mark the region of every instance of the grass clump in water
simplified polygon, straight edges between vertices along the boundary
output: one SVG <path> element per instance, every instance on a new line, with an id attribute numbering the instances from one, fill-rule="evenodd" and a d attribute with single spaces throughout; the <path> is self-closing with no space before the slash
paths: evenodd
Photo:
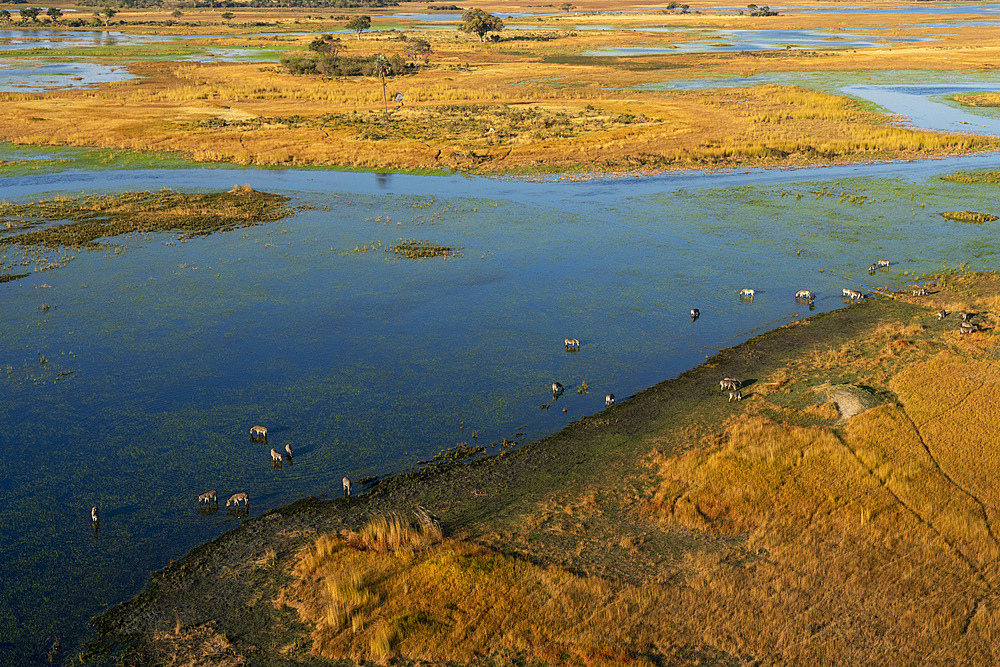
<path id="1" fill-rule="evenodd" d="M 939 214 L 946 219 L 960 222 L 979 223 L 992 222 L 998 220 L 998 216 L 988 213 L 969 211 L 956 211 L 952 212 L 943 212 Z"/>
<path id="2" fill-rule="evenodd" d="M 432 244 L 428 241 L 420 241 L 413 239 L 400 239 L 398 243 L 390 248 L 393 253 L 411 259 L 420 259 L 432 257 L 439 257 L 452 258 L 462 256 L 460 251 L 451 247 L 447 246 Z"/>
<path id="3" fill-rule="evenodd" d="M 97 239 L 136 232 L 182 231 L 189 237 L 276 221 L 290 214 L 286 196 L 255 191 L 247 184 L 224 192 L 186 193 L 171 190 L 128 192 L 115 195 L 84 195 L 75 198 L 61 197 L 24 204 L 0 203 L 0 246 L 13 244 L 50 248 L 65 246 L 76 248 L 98 248 Z"/>

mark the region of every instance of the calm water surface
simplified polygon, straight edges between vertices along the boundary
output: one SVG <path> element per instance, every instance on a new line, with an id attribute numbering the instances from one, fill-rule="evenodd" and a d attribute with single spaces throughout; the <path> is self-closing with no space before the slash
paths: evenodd
<path id="1" fill-rule="evenodd" d="M 937 212 L 966 209 L 995 212 L 996 187 L 944 183 L 934 175 L 963 167 L 996 167 L 1000 158 L 992 157 L 796 171 L 727 173 L 572 183 L 294 171 L 172 170 L 62 173 L 0 180 L 6 200 L 160 188 L 228 188 L 238 182 L 291 196 L 298 213 L 283 222 L 181 242 L 173 233 L 109 239 L 107 250 L 81 252 L 63 267 L 0 285 L 0 378 L 4 399 L 0 404 L 0 557 L 6 565 L 0 589 L 0 663 L 42 662 L 55 635 L 67 650 L 86 636 L 89 617 L 139 591 L 151 572 L 239 522 L 225 511 L 201 514 L 195 500 L 200 491 L 249 492 L 251 517 L 305 495 L 335 495 L 342 475 L 359 478 L 403 471 L 460 442 L 488 445 L 503 438 L 535 438 L 602 409 L 605 392 L 621 399 L 695 365 L 717 350 L 812 312 L 791 297 L 803 287 L 819 293 L 816 312 L 843 307 L 839 291 L 846 286 L 901 285 L 912 275 L 966 262 L 973 268 L 992 268 L 996 226 L 945 222 Z M 380 250 L 403 238 L 424 239 L 462 249 L 455 259 L 404 260 Z M 267 450 L 290 443 L 295 462 L 274 468 Z M 554 380 L 568 388 L 552 409 L 539 411 Z M 249 441 L 248 428 L 259 423 L 271 429 L 269 445 Z M 878 257 L 893 260 L 891 269 L 871 278 L 865 268 Z M 579 354 L 562 350 L 567 335 L 583 341 Z M 100 532 L 91 530 L 89 509 L 102 507 Z M 752 304 L 736 298 L 743 286 L 758 290 Z M 22 257 L 11 249 L 4 258 L 8 267 Z M 693 324 L 687 314 L 693 306 L 703 315 Z M 576 394 L 584 380 L 591 393 Z"/>

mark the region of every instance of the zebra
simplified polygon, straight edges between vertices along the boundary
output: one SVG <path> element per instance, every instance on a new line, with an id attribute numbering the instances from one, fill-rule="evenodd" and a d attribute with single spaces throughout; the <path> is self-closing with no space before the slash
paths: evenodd
<path id="1" fill-rule="evenodd" d="M 750 288 L 745 288 L 740 290 L 739 295 L 742 298 L 748 298 L 752 300 L 755 296 L 755 290 Z"/>
<path id="2" fill-rule="evenodd" d="M 946 310 L 942 309 L 936 313 L 937 318 L 939 321 L 945 318 L 948 314 Z"/>
<path id="3" fill-rule="evenodd" d="M 920 287 L 913 290 L 912 293 L 913 296 L 925 296 L 929 293 L 927 287 Z"/>
<path id="4" fill-rule="evenodd" d="M 248 506 L 249 501 L 247 493 L 241 492 L 232 495 L 227 501 L 226 506 L 227 508 L 234 504 L 238 508 L 241 502 Z"/>
<path id="5" fill-rule="evenodd" d="M 94 505 L 91 512 L 92 523 L 96 525 L 99 521 L 98 506 Z"/>
<path id="6" fill-rule="evenodd" d="M 609 393 L 606 395 L 605 406 L 608 407 L 614 405 L 615 401 L 615 397 L 613 393 Z"/>
<path id="7" fill-rule="evenodd" d="M 282 463 L 283 459 L 282 460 L 282 455 L 272 448 L 270 452 L 272 459 L 272 463 Z"/>
<path id="8" fill-rule="evenodd" d="M 290 444 L 286 444 L 284 448 L 288 458 L 290 459 L 293 458 L 292 450 L 291 449 Z"/>
<path id="9" fill-rule="evenodd" d="M 736 390 L 734 391 L 730 391 L 729 396 L 729 403 L 735 400 L 738 401 L 742 400 L 742 394 L 740 390 Z"/>
<path id="10" fill-rule="evenodd" d="M 964 311 L 963 311 L 960 313 L 960 317 L 963 322 L 970 322 L 975 315 L 976 314 Z"/>
<path id="11" fill-rule="evenodd" d="M 969 322 L 962 322 L 960 329 L 960 333 L 970 333 L 974 332 L 979 331 L 979 327 L 977 324 Z"/>
<path id="12" fill-rule="evenodd" d="M 795 293 L 795 299 L 806 299 L 811 301 L 815 299 L 815 295 L 808 290 L 800 290 Z"/>
<path id="13" fill-rule="evenodd" d="M 199 504 L 205 503 L 206 504 L 217 503 L 217 490 L 212 490 L 204 493 L 199 494 L 198 499 Z"/>
<path id="14" fill-rule="evenodd" d="M 250 428 L 250 434 L 252 439 L 258 437 L 267 440 L 267 434 L 268 430 L 266 427 L 257 425 Z"/>
<path id="15" fill-rule="evenodd" d="M 880 268 L 886 268 L 890 266 L 890 260 L 881 259 L 876 262 L 877 267 Z"/>
<path id="16" fill-rule="evenodd" d="M 350 497 L 352 492 L 352 483 L 350 479 L 345 476 L 342 481 L 343 490 L 345 497 Z"/>
<path id="17" fill-rule="evenodd" d="M 580 340 L 573 338 L 564 338 L 564 345 L 567 350 L 580 350 Z"/>
<path id="18" fill-rule="evenodd" d="M 551 386 L 553 397 L 557 397 L 563 393 L 564 389 L 563 385 L 558 382 L 553 382 Z"/>
<path id="19" fill-rule="evenodd" d="M 720 381 L 720 386 L 721 390 L 736 390 L 740 388 L 742 384 L 740 380 L 735 378 L 727 377 Z"/>
<path id="20" fill-rule="evenodd" d="M 690 315 L 692 322 L 700 317 L 700 313 L 699 309 L 695 308 L 694 308 L 690 310 Z"/>
<path id="21" fill-rule="evenodd" d="M 868 270 L 870 274 L 874 274 L 877 270 L 877 264 L 873 264 L 869 266 Z"/>

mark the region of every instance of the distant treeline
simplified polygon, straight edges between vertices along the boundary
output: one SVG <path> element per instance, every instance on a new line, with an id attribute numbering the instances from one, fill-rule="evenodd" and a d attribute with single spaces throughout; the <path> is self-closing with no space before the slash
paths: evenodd
<path id="1" fill-rule="evenodd" d="M 76 4 L 82 6 L 124 8 L 153 8 L 174 7 L 182 9 L 205 8 L 286 8 L 291 7 L 314 8 L 373 8 L 398 6 L 402 2 L 411 2 L 415 0 L 252 0 L 248 3 L 235 0 L 183 0 L 179 1 L 163 0 L 77 0 Z M 28 2 L 26 0 L 12 0 L 15 4 Z"/>

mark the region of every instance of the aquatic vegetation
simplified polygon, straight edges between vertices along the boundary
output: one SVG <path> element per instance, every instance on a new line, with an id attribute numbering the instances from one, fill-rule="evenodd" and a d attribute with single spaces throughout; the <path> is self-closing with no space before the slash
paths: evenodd
<path id="1" fill-rule="evenodd" d="M 100 247 L 96 240 L 136 232 L 142 233 L 179 231 L 188 237 L 276 221 L 292 213 L 286 204 L 289 197 L 256 191 L 248 186 L 235 186 L 231 191 L 210 193 L 184 193 L 171 190 L 132 192 L 113 195 L 84 195 L 74 198 L 59 196 L 26 204 L 0 203 L 0 222 L 6 226 L 6 230 L 0 230 L 0 245 L 88 248 Z"/>
<path id="2" fill-rule="evenodd" d="M 961 183 L 978 183 L 995 184 L 1000 183 L 1000 171 L 972 171 L 968 172 L 959 172 L 952 174 L 941 176 L 942 180 Z"/>
<path id="3" fill-rule="evenodd" d="M 420 259 L 434 257 L 454 258 L 463 256 L 460 250 L 445 246 L 432 244 L 428 241 L 420 241 L 412 239 L 400 239 L 398 243 L 386 249 L 386 252 L 392 251 L 395 254 L 411 259 Z"/>
<path id="4" fill-rule="evenodd" d="M 960 222 L 979 223 L 992 222 L 1000 219 L 995 215 L 987 213 L 970 211 L 953 211 L 951 212 L 942 212 L 938 214 L 947 219 Z"/>

